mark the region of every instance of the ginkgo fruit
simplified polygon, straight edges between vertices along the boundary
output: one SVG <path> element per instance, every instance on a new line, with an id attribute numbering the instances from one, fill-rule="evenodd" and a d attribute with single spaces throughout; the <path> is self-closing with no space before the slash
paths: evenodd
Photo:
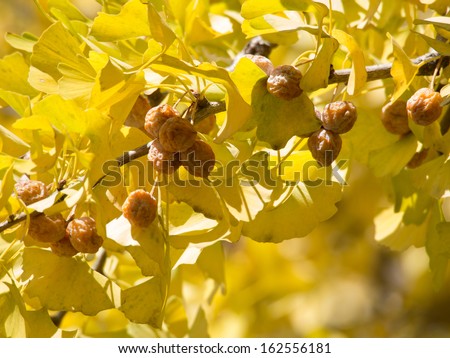
<path id="1" fill-rule="evenodd" d="M 75 255 L 79 252 L 73 246 L 70 240 L 70 236 L 66 231 L 64 238 L 56 242 L 51 243 L 50 246 L 52 252 L 58 256 L 65 257 L 70 257 Z"/>
<path id="2" fill-rule="evenodd" d="M 267 88 L 268 92 L 277 97 L 286 100 L 291 100 L 301 95 L 303 91 L 300 87 L 300 82 L 302 78 L 302 74 L 299 70 L 292 66 L 288 65 L 282 65 L 276 67 L 272 70 L 268 79 L 267 80 Z"/>
<path id="3" fill-rule="evenodd" d="M 148 192 L 142 189 L 138 189 L 129 194 L 122 207 L 123 214 L 126 219 L 133 225 L 141 227 L 147 227 L 155 220 L 157 213 L 157 200 Z"/>
<path id="4" fill-rule="evenodd" d="M 96 224 L 94 219 L 90 217 L 83 217 L 72 220 L 67 226 L 67 233 L 68 233 L 70 242 L 74 248 L 80 252 L 85 253 L 96 253 L 103 244 L 103 238 L 97 234 L 96 228 Z"/>
<path id="5" fill-rule="evenodd" d="M 197 136 L 197 132 L 189 121 L 180 117 L 172 117 L 167 120 L 161 127 L 159 131 L 159 140 L 162 146 L 166 151 L 173 152 L 181 152 L 186 150 L 191 147 L 194 143 Z"/>
<path id="6" fill-rule="evenodd" d="M 442 107 L 440 104 L 442 100 L 441 94 L 429 88 L 421 88 L 414 93 L 407 101 L 407 110 L 409 118 L 417 124 L 425 126 L 430 124 L 437 120 L 440 116 L 442 112 Z"/>
<path id="7" fill-rule="evenodd" d="M 408 123 L 408 115 L 406 105 L 406 101 L 400 100 L 395 101 L 387 103 L 382 109 L 381 121 L 386 130 L 393 134 L 403 135 L 410 132 L 410 129 Z"/>
<path id="8" fill-rule="evenodd" d="M 157 106 L 150 109 L 147 113 L 145 117 L 145 122 L 144 127 L 147 132 L 154 138 L 158 138 L 160 129 L 165 122 L 170 118 L 179 116 L 178 111 L 171 106 L 167 104 L 162 104 Z"/>
<path id="9" fill-rule="evenodd" d="M 148 158 L 153 164 L 154 169 L 159 173 L 168 175 L 174 173 L 181 165 L 179 157 L 179 153 L 170 152 L 164 149 L 159 140 L 154 140 L 151 145 L 148 154 Z"/>
<path id="10" fill-rule="evenodd" d="M 197 140 L 189 149 L 184 152 L 180 153 L 180 157 L 182 165 L 193 175 L 197 177 L 208 177 L 210 173 L 214 167 L 215 163 L 215 156 L 214 152 L 209 144 L 201 140 Z"/>
<path id="11" fill-rule="evenodd" d="M 325 129 L 321 129 L 313 133 L 308 139 L 308 147 L 314 159 L 322 166 L 330 166 L 334 160 L 338 157 L 342 146 L 342 140 L 339 134 L 329 130 Z"/>
<path id="12" fill-rule="evenodd" d="M 194 125 L 194 129 L 199 132 L 203 134 L 209 134 L 214 128 L 216 124 L 216 116 L 215 114 L 211 114 L 211 115 L 203 119 Z"/>
<path id="13" fill-rule="evenodd" d="M 259 55 L 257 55 L 247 54 L 243 56 L 249 59 L 253 62 L 260 68 L 268 75 L 269 75 L 273 72 L 274 67 L 271 61 L 266 57 Z"/>
<path id="14" fill-rule="evenodd" d="M 31 180 L 27 181 L 22 181 L 15 184 L 15 187 L 17 195 L 25 204 L 25 205 L 29 205 L 36 202 L 48 197 L 49 193 L 47 187 L 43 182 L 35 180 Z"/>
<path id="15" fill-rule="evenodd" d="M 42 214 L 37 216 L 31 217 L 30 222 L 28 233 L 32 238 L 38 241 L 48 243 L 56 242 L 64 238 L 65 233 L 66 229 L 66 222 L 62 215 L 60 213 L 53 215 L 49 216 Z"/>
<path id="16" fill-rule="evenodd" d="M 346 101 L 336 101 L 326 105 L 322 112 L 322 124 L 324 128 L 338 134 L 342 134 L 347 132 L 351 130 L 355 123 L 357 118 L 357 112 L 356 108 L 352 102 Z"/>

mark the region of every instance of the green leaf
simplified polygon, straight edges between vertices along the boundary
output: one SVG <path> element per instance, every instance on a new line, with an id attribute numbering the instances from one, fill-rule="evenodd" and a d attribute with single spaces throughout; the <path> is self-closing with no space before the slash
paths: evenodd
<path id="1" fill-rule="evenodd" d="M 131 0 L 122 7 L 119 14 L 114 14 L 100 13 L 94 20 L 90 34 L 100 41 L 114 41 L 132 38 L 142 36 L 149 36 L 150 34 L 149 22 L 147 16 L 147 6 L 138 0 Z"/>
<path id="2" fill-rule="evenodd" d="M 337 210 L 335 204 L 341 197 L 341 186 L 336 183 L 324 182 L 320 183 L 308 182 L 297 184 L 294 189 L 291 196 L 282 204 L 271 210 L 269 209 L 261 211 L 252 222 L 244 223 L 242 234 L 258 242 L 270 242 L 277 243 L 286 240 L 305 236 L 309 233 L 322 221 L 328 219 L 335 214 Z"/>
<path id="3" fill-rule="evenodd" d="M 29 67 L 20 53 L 14 53 L 4 57 L 3 59 L 0 59 L 0 88 L 4 90 L 17 93 L 23 95 L 33 97 L 37 95 L 37 91 L 33 88 L 32 88 L 28 82 L 28 77 Z"/>
<path id="4" fill-rule="evenodd" d="M 304 91 L 309 92 L 314 91 L 320 88 L 324 88 L 328 86 L 328 80 L 330 72 L 330 67 L 334 53 L 338 50 L 339 44 L 336 39 L 332 38 L 325 38 L 321 47 L 316 57 L 304 75 L 301 81 L 300 86 Z"/>
<path id="5" fill-rule="evenodd" d="M 165 292 L 165 283 L 163 279 L 159 277 L 152 277 L 144 282 L 128 289 L 122 291 L 120 310 L 124 313 L 129 320 L 138 323 L 148 324 L 154 327 L 160 327 L 162 323 L 162 310 L 164 302 Z"/>
<path id="6" fill-rule="evenodd" d="M 391 102 L 393 102 L 400 98 L 400 97 L 408 88 L 410 84 L 415 77 L 419 68 L 419 66 L 413 64 L 400 45 L 395 41 L 393 37 L 388 34 L 391 39 L 392 44 L 393 48 L 394 59 L 391 70 L 391 74 L 393 78 L 395 85 L 394 92 L 391 97 Z"/>
<path id="7" fill-rule="evenodd" d="M 332 34 L 339 42 L 339 43 L 347 48 L 349 52 L 350 56 L 352 60 L 352 68 L 348 82 L 348 87 L 347 92 L 351 95 L 357 95 L 364 87 L 366 83 L 367 77 L 367 73 L 365 67 L 365 60 L 363 52 L 356 41 L 352 36 L 341 30 L 335 29 Z"/>
<path id="8" fill-rule="evenodd" d="M 38 309 L 41 305 L 51 310 L 62 311 L 74 311 L 81 312 L 87 315 L 94 315 L 102 310 L 115 307 L 120 296 L 117 286 L 104 276 L 92 270 L 86 262 L 79 257 L 70 258 L 58 257 L 49 251 L 35 248 L 25 248 L 23 255 L 23 272 L 19 279 L 26 284 L 24 292 L 34 307 L 38 301 Z"/>
<path id="9" fill-rule="evenodd" d="M 35 44 L 31 58 L 31 65 L 48 74 L 56 80 L 60 78 L 61 74 L 57 67 L 62 63 L 81 72 L 89 76 L 96 77 L 96 72 L 84 56 L 80 49 L 80 44 L 76 38 L 72 36 L 70 32 L 64 28 L 60 22 L 56 22 L 44 31 L 37 43 Z"/>
<path id="10" fill-rule="evenodd" d="M 313 104 L 305 93 L 291 100 L 287 101 L 274 96 L 269 93 L 266 88 L 266 82 L 263 78 L 255 85 L 252 95 L 252 102 L 253 114 L 251 119 L 257 123 L 257 135 L 258 139 L 269 143 L 273 149 L 280 149 L 284 147 L 289 139 L 295 135 L 300 136 L 306 136 L 320 128 L 320 123 L 316 117 Z"/>

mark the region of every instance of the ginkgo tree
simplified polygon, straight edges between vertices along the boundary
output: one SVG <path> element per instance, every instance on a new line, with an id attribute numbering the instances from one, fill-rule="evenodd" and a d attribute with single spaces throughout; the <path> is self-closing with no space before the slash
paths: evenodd
<path id="1" fill-rule="evenodd" d="M 14 51 L 0 60 L 0 105 L 12 114 L 0 125 L 0 222 L 0 337 L 83 337 L 83 317 L 107 315 L 116 332 L 104 334 L 123 336 L 199 337 L 207 335 L 205 306 L 221 291 L 226 294 L 224 245 L 232 246 L 244 238 L 264 244 L 304 238 L 333 215 L 352 178 L 354 165 L 366 167 L 383 185 L 390 202 L 374 216 L 375 240 L 396 251 L 415 246 L 426 250 L 435 288 L 443 286 L 450 252 L 450 130 L 449 97 L 450 19 L 447 1 L 313 1 L 101 0 L 101 11 L 91 19 L 68 0 L 34 0 L 49 24 L 41 35 L 6 33 L 6 40 Z M 193 308 L 186 296 L 191 284 L 213 282 L 204 301 Z M 87 248 L 74 244 L 74 237 L 92 231 L 96 241 Z M 64 328 L 63 321 L 69 317 L 80 325 L 76 330 Z M 27 184 L 41 195 L 31 201 L 26 190 Z M 158 111 L 159 119 L 149 118 Z M 63 227 L 55 240 L 57 227 Z"/>

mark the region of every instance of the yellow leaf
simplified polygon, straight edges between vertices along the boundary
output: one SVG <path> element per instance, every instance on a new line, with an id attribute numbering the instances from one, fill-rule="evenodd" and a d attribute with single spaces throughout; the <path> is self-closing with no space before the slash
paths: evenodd
<path id="1" fill-rule="evenodd" d="M 338 40 L 340 44 L 344 46 L 348 49 L 350 56 L 352 60 L 352 68 L 349 79 L 347 92 L 351 95 L 355 95 L 359 93 L 365 85 L 367 78 L 367 73 L 365 67 L 365 62 L 364 55 L 362 51 L 353 37 L 343 31 L 337 29 L 333 31 L 332 35 Z"/>
<path id="2" fill-rule="evenodd" d="M 395 85 L 394 93 L 391 98 L 391 102 L 393 102 L 400 98 L 400 97 L 407 89 L 412 81 L 415 77 L 420 66 L 415 65 L 411 62 L 409 58 L 398 43 L 388 34 L 392 42 L 393 48 L 393 53 L 395 58 L 391 70 L 391 74 L 393 78 Z"/>
<path id="3" fill-rule="evenodd" d="M 328 79 L 330 72 L 330 65 L 334 54 L 338 48 L 339 44 L 337 40 L 333 38 L 325 38 L 321 47 L 317 55 L 312 64 L 302 78 L 300 86 L 304 91 L 309 92 L 313 91 L 318 89 L 327 87 L 328 83 Z"/>

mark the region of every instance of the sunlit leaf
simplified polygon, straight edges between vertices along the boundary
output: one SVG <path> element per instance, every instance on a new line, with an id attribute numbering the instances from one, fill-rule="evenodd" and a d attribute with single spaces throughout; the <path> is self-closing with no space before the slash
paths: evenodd
<path id="1" fill-rule="evenodd" d="M 290 239 L 302 237 L 306 235 L 314 229 L 319 223 L 331 217 L 337 210 L 335 206 L 336 202 L 340 200 L 341 196 L 341 188 L 339 184 L 335 183 L 319 183 L 308 182 L 298 184 L 295 188 L 291 196 L 281 205 L 272 210 L 264 210 L 260 212 L 252 222 L 243 224 L 243 235 L 259 242 L 279 242 Z M 283 228 L 281 231 L 277 228 Z"/>
<path id="2" fill-rule="evenodd" d="M 31 53 L 33 49 L 33 47 L 37 41 L 38 39 L 33 35 L 29 33 L 24 33 L 21 35 L 19 35 L 11 33 L 6 33 L 5 36 L 5 40 L 13 47 L 19 50 L 25 51 Z"/>
<path id="3" fill-rule="evenodd" d="M 344 46 L 348 49 L 350 56 L 352 60 L 352 70 L 348 82 L 348 90 L 347 90 L 350 95 L 355 95 L 359 93 L 365 85 L 367 78 L 367 74 L 365 66 L 365 60 L 363 52 L 356 41 L 352 36 L 341 30 L 337 29 L 333 31 L 332 35 L 338 40 L 340 44 Z"/>
<path id="4" fill-rule="evenodd" d="M 26 284 L 25 293 L 30 300 L 38 299 L 39 305 L 49 309 L 59 311 L 78 311 L 88 315 L 93 315 L 102 310 L 115 307 L 120 296 L 117 286 L 101 274 L 93 271 L 85 261 L 78 257 L 72 258 L 59 257 L 47 250 L 31 248 L 25 248 L 23 256 L 23 272 L 19 279 Z"/>
<path id="5" fill-rule="evenodd" d="M 13 53 L 4 57 L 5 58 L 0 59 L 0 89 L 17 93 L 28 96 L 33 97 L 37 94 L 36 90 L 29 85 L 27 77 L 29 68 L 21 54 L 17 53 Z"/>
<path id="6" fill-rule="evenodd" d="M 62 75 L 58 69 L 59 64 L 64 64 L 76 69 L 79 71 L 91 76 L 97 75 L 88 61 L 83 55 L 80 49 L 80 44 L 77 39 L 70 34 L 59 21 L 47 28 L 44 32 L 36 44 L 33 49 L 33 53 L 31 57 L 31 64 L 38 69 L 50 75 L 55 79 L 59 79 Z"/>
<path id="7" fill-rule="evenodd" d="M 304 75 L 301 81 L 300 87 L 305 91 L 310 92 L 327 86 L 330 72 L 330 67 L 334 53 L 335 53 L 339 46 L 339 43 L 333 38 L 325 38 L 321 47 L 316 57 L 307 71 Z"/>
<path id="8" fill-rule="evenodd" d="M 95 18 L 92 26 L 92 30 L 91 34 L 99 41 L 115 41 L 134 37 L 151 35 L 147 15 L 147 6 L 138 0 L 131 0 L 123 6 L 119 14 L 110 14 L 102 12 Z"/>
<path id="9" fill-rule="evenodd" d="M 414 65 L 405 53 L 401 46 L 391 37 L 392 47 L 393 45 L 394 61 L 391 70 L 391 74 L 394 80 L 395 85 L 395 89 L 391 99 L 392 102 L 396 101 L 407 89 L 409 85 L 414 78 L 419 68 L 417 65 Z"/>
<path id="10" fill-rule="evenodd" d="M 416 24 L 431 24 L 435 26 L 435 27 L 439 27 L 444 29 L 448 31 L 450 31 L 450 21 L 449 17 L 443 16 L 434 16 L 436 17 L 432 17 L 424 19 L 417 19 L 413 22 Z"/>
<path id="11" fill-rule="evenodd" d="M 121 300 L 121 305 L 119 309 L 125 314 L 127 318 L 134 322 L 148 324 L 154 327 L 160 327 L 162 322 L 162 314 L 161 316 L 165 294 L 165 284 L 164 280 L 158 277 L 153 277 L 142 283 L 122 291 Z"/>

